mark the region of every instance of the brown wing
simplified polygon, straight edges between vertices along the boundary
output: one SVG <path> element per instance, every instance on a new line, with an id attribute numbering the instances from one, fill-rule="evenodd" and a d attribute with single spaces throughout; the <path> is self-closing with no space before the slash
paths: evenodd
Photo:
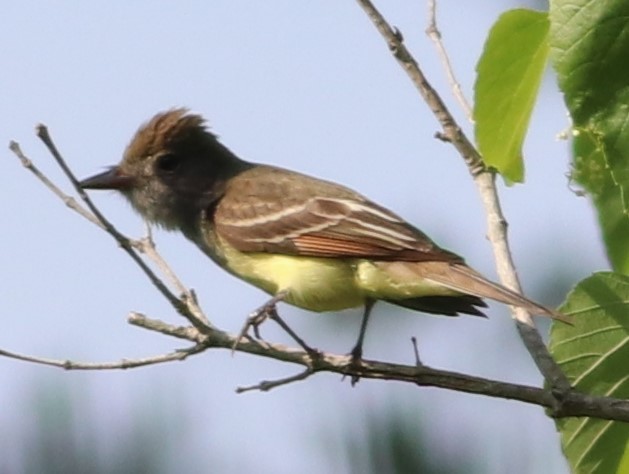
<path id="1" fill-rule="evenodd" d="M 231 180 L 214 213 L 214 223 L 217 234 L 237 249 L 244 252 L 263 252 L 331 258 L 369 258 L 383 260 L 422 261 L 463 261 L 460 257 L 437 246 L 424 234 L 388 210 L 371 202 L 359 194 L 342 186 L 278 168 L 257 166 L 240 174 Z"/>

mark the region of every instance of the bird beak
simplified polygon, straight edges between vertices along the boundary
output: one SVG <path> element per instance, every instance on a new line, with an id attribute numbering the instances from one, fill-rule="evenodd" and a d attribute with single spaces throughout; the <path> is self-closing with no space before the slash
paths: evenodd
<path id="1" fill-rule="evenodd" d="M 132 188 L 136 180 L 131 176 L 127 175 L 122 172 L 119 167 L 115 166 L 104 172 L 85 179 L 80 182 L 79 186 L 84 189 L 120 190 L 120 191 Z"/>

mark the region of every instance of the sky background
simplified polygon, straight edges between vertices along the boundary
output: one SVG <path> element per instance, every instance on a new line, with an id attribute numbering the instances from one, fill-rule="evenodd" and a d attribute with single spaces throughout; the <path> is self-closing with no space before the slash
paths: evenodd
<path id="1" fill-rule="evenodd" d="M 204 115 L 223 143 L 244 159 L 286 167 L 348 185 L 410 220 L 443 246 L 465 256 L 471 265 L 494 279 L 495 271 L 481 203 L 464 164 L 452 147 L 432 138 L 439 126 L 356 2 L 308 1 L 221 1 L 41 2 L 26 0 L 4 4 L 0 27 L 0 144 L 15 139 L 38 166 L 70 192 L 70 188 L 33 132 L 36 123 L 45 123 L 66 159 L 79 177 L 89 176 L 117 162 L 137 127 L 158 111 L 184 105 Z M 432 455 L 468 460 L 480 473 L 567 473 L 553 422 L 537 407 L 441 390 L 364 380 L 355 387 L 328 373 L 266 393 L 235 394 L 234 388 L 295 373 L 300 368 L 229 351 L 210 351 L 182 362 L 126 371 L 70 372 L 0 358 L 0 472 L 20 472 L 28 462 L 34 443 L 53 424 L 55 435 L 111 458 L 126 440 L 149 438 L 152 453 L 164 456 L 160 472 L 361 472 L 347 447 L 367 440 L 374 421 L 401 418 L 416 429 Z M 11 151 L 0 152 L 0 219 L 3 223 L 0 251 L 0 348 L 38 356 L 94 362 L 155 355 L 181 347 L 181 342 L 127 325 L 125 316 L 133 310 L 174 323 L 182 322 L 111 238 L 70 211 L 21 167 Z M 559 305 L 569 287 L 592 272 L 607 267 L 593 211 L 586 199 L 577 196 L 569 187 L 569 145 L 555 137 L 570 125 L 551 73 L 547 73 L 525 147 L 527 184 L 501 188 L 515 258 L 526 294 L 548 305 Z M 489 319 L 428 317 L 383 305 L 375 307 L 364 350 L 367 358 L 413 363 L 411 336 L 417 336 L 423 362 L 436 367 L 538 386 L 542 382 L 504 307 L 492 304 Z M 267 299 L 263 293 L 221 271 L 180 235 L 156 232 L 157 245 L 187 285 L 195 289 L 208 316 L 222 329 L 237 332 L 247 314 Z M 439 25 L 465 94 L 471 98 L 475 66 L 488 30 L 500 12 L 526 3 L 440 0 Z M 427 22 L 425 1 L 380 2 L 379 7 L 390 23 L 398 27 L 424 71 L 463 124 L 464 118 L 451 95 L 433 46 L 424 34 Z M 284 306 L 281 314 L 312 346 L 343 354 L 352 347 L 360 321 L 360 310 L 320 315 Z M 114 193 L 92 193 L 104 213 L 125 232 L 138 237 L 144 232 L 141 219 Z M 289 342 L 271 323 L 261 330 L 269 340 Z"/>

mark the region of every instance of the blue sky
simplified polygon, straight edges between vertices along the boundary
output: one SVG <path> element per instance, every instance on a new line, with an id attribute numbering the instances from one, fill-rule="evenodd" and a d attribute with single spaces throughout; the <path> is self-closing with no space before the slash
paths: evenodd
<path id="1" fill-rule="evenodd" d="M 223 143 L 245 159 L 291 168 L 348 185 L 407 218 L 445 247 L 464 255 L 472 266 L 492 277 L 496 276 L 480 201 L 463 163 L 451 147 L 432 138 L 438 126 L 360 8 L 354 2 L 230 1 L 37 2 L 30 0 L 5 4 L 0 22 L 0 92 L 0 143 L 16 140 L 40 167 L 71 190 L 32 131 L 38 121 L 47 124 L 65 158 L 79 176 L 88 176 L 117 161 L 136 128 L 158 111 L 184 105 L 206 116 Z M 329 374 L 267 393 L 234 394 L 234 387 L 293 373 L 297 368 L 249 356 L 212 351 L 180 363 L 130 371 L 71 373 L 0 358 L 0 405 L 14 409 L 0 411 L 0 452 L 15 453 L 4 462 L 17 467 L 19 449 L 38 428 L 28 393 L 53 385 L 84 399 L 104 453 L 137 412 L 156 419 L 180 418 L 185 428 L 163 433 L 163 440 L 191 460 L 190 471 L 209 465 L 232 472 L 349 471 L 342 440 L 363 435 L 368 415 L 394 407 L 428 425 L 435 451 L 449 455 L 463 446 L 486 472 L 536 472 L 567 472 L 553 424 L 539 408 L 456 393 L 365 380 L 353 388 Z M 103 361 L 146 356 L 178 348 L 182 343 L 126 325 L 125 318 L 131 309 L 179 324 L 177 316 L 109 237 L 68 210 L 22 168 L 7 149 L 0 163 L 0 218 L 4 224 L 0 256 L 1 348 L 47 357 L 87 361 Z M 545 82 L 526 145 L 527 184 L 501 189 L 516 261 L 527 295 L 555 305 L 547 289 L 556 278 L 574 282 L 606 265 L 594 215 L 586 199 L 577 197 L 568 186 L 569 146 L 555 137 L 569 125 L 561 98 L 550 75 Z M 492 305 L 489 321 L 427 317 L 383 306 L 377 309 L 366 340 L 365 357 L 412 363 L 410 336 L 417 335 L 423 360 L 432 366 L 536 385 L 541 381 L 503 306 Z M 248 312 L 262 303 L 267 296 L 219 270 L 179 234 L 156 233 L 157 245 L 186 283 L 197 291 L 207 313 L 219 327 L 236 332 Z M 518 2 L 439 1 L 440 27 L 466 95 L 471 96 L 474 69 L 486 32 L 500 12 Z M 425 37 L 426 7 L 423 2 L 379 2 L 389 21 L 400 28 L 424 70 L 462 121 L 431 42 Z M 359 323 L 359 311 L 320 316 L 285 306 L 281 311 L 293 328 L 321 349 L 343 353 L 351 348 Z M 141 220 L 121 198 L 109 192 L 93 196 L 106 214 L 125 231 L 138 237 L 143 231 Z M 268 339 L 284 341 L 286 336 L 271 326 L 262 328 Z M 168 415 L 151 407 L 168 407 Z M 329 440 L 323 450 L 319 437 Z"/>

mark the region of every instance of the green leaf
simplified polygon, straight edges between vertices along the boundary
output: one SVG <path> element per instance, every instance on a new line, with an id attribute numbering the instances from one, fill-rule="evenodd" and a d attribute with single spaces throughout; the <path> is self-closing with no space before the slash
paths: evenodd
<path id="1" fill-rule="evenodd" d="M 615 270 L 629 274 L 629 166 L 629 75 L 626 70 L 629 57 L 629 2 L 622 0 L 595 1 L 591 0 L 552 0 L 550 6 L 550 44 L 553 63 L 558 75 L 558 80 L 577 132 L 574 149 L 575 178 L 593 197 L 603 232 L 609 258 Z"/>
<path id="2" fill-rule="evenodd" d="M 549 23 L 546 13 L 523 9 L 509 11 L 501 15 L 490 31 L 477 67 L 477 77 L 475 86 L 474 112 L 476 141 L 486 164 L 495 168 L 508 180 L 514 182 L 522 182 L 524 178 L 524 168 L 522 156 L 522 147 L 548 55 L 548 40 Z"/>
<path id="3" fill-rule="evenodd" d="M 574 326 L 562 324 L 553 324 L 551 331 L 550 351 L 573 385 L 577 390 L 594 395 L 629 398 L 629 309 L 629 277 L 608 272 L 595 274 L 581 281 L 570 294 L 559 311 L 574 316 Z M 555 421 L 561 433 L 562 446 L 574 472 L 596 474 L 626 473 L 627 451 L 629 440 L 629 424 L 589 418 L 564 418 Z"/>
<path id="4" fill-rule="evenodd" d="M 608 256 L 614 269 L 625 274 L 629 274 L 629 247 L 628 243 L 629 229 L 629 219 L 625 211 L 625 207 L 622 187 L 617 185 L 616 181 L 608 164 L 608 158 L 605 153 L 605 146 L 602 137 L 593 132 L 585 130 L 579 133 L 574 142 L 574 169 L 572 177 L 586 189 L 593 200 L 598 212 L 599 221 Z"/>

